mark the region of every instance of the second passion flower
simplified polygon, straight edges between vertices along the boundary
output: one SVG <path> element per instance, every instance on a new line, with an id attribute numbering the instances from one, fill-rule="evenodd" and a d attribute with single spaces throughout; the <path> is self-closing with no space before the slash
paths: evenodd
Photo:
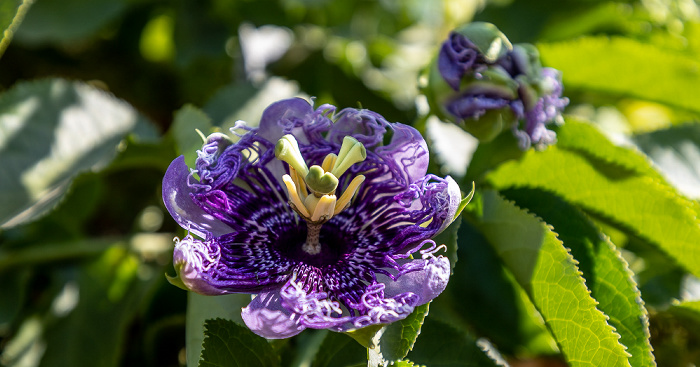
<path id="1" fill-rule="evenodd" d="M 170 214 L 190 234 L 176 241 L 173 261 L 178 275 L 174 282 L 189 290 L 206 295 L 249 293 L 256 296 L 242 312 L 243 320 L 252 331 L 266 338 L 287 338 L 307 328 L 328 329 L 341 332 L 404 319 L 417 306 L 429 302 L 444 290 L 450 275 L 448 258 L 437 253 L 439 247 L 431 239 L 452 222 L 460 206 L 461 194 L 455 180 L 427 174 L 428 152 L 425 141 L 414 128 L 400 123 L 390 123 L 378 114 L 367 110 L 345 109 L 339 112 L 331 104 L 315 108 L 304 99 L 295 98 L 276 102 L 266 109 L 257 128 L 251 128 L 234 143 L 223 134 L 210 135 L 198 155 L 196 167 L 190 171 L 181 156 L 172 162 L 163 181 L 163 199 Z"/>
<path id="2" fill-rule="evenodd" d="M 489 141 L 509 127 L 518 139 L 521 149 L 526 150 L 532 145 L 543 147 L 556 141 L 554 132 L 545 127 L 549 124 L 562 121 L 561 112 L 568 103 L 568 99 L 562 97 L 561 73 L 555 69 L 541 67 L 538 50 L 530 44 L 512 44 L 500 30 L 490 23 L 475 22 L 454 30 L 442 44 L 439 52 L 429 70 L 427 86 L 423 89 L 431 106 L 431 111 L 444 120 L 453 122 L 482 141 Z"/>

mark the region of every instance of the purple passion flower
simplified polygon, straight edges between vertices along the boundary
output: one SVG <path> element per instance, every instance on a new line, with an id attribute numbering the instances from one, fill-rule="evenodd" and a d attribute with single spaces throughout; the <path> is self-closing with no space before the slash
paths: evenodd
<path id="1" fill-rule="evenodd" d="M 542 147 L 556 142 L 556 134 L 544 126 L 553 122 L 562 122 L 561 112 L 568 103 L 568 99 L 561 98 L 562 88 L 560 73 L 554 69 L 541 67 L 537 50 L 534 46 L 527 44 L 511 45 L 506 36 L 490 23 L 475 22 L 453 31 L 442 45 L 439 53 L 429 73 L 428 86 L 425 91 L 433 112 L 443 120 L 452 121 L 482 141 L 490 141 L 507 128 L 511 128 L 518 139 L 521 149 L 526 150 L 532 145 Z"/>
<path id="2" fill-rule="evenodd" d="M 387 122 L 382 116 L 367 110 L 345 109 L 336 114 L 334 106 L 324 105 L 315 110 L 306 100 L 296 98 L 277 102 L 265 109 L 258 128 L 251 128 L 235 143 L 222 134 L 212 134 L 198 153 L 195 170 L 189 170 L 181 156 L 172 162 L 163 180 L 163 199 L 171 215 L 190 234 L 176 241 L 173 261 L 179 277 L 173 280 L 189 290 L 206 295 L 248 293 L 256 295 L 242 313 L 243 320 L 253 332 L 267 338 L 286 338 L 297 334 L 306 328 L 329 329 L 340 332 L 397 321 L 409 315 L 416 306 L 429 302 L 444 290 L 450 275 L 448 258 L 435 254 L 439 248 L 431 238 L 446 228 L 453 220 L 461 199 L 459 187 L 453 179 L 426 175 L 428 156 L 427 144 L 416 130 L 406 125 Z"/>

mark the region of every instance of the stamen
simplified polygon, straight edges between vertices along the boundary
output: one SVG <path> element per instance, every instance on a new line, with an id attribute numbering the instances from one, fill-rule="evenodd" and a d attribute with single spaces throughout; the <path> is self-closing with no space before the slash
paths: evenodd
<path id="1" fill-rule="evenodd" d="M 290 175 L 298 191 L 298 193 L 302 201 L 304 201 L 308 195 L 310 193 L 308 193 L 306 185 L 303 179 L 294 168 L 290 166 L 289 168 L 290 170 L 289 176 Z"/>
<path id="2" fill-rule="evenodd" d="M 298 194 L 297 189 L 292 179 L 289 175 L 285 174 L 283 177 L 283 181 L 288 190 L 288 194 L 289 198 L 299 212 L 303 217 L 308 218 L 310 215 L 304 204 Z"/>
<path id="3" fill-rule="evenodd" d="M 318 202 L 314 210 L 311 220 L 315 222 L 320 220 L 329 219 L 334 215 L 334 211 L 336 203 L 336 195 L 323 195 Z"/>
<path id="4" fill-rule="evenodd" d="M 350 136 L 346 136 L 343 141 L 341 148 L 331 173 L 337 177 L 339 177 L 351 166 L 356 163 L 363 162 L 366 158 L 366 150 L 363 144 Z"/>
<path id="5" fill-rule="evenodd" d="M 330 153 L 325 157 L 323 162 L 321 166 L 323 170 L 327 172 L 331 171 L 333 166 L 334 166 L 338 156 L 332 153 Z"/>
<path id="6" fill-rule="evenodd" d="M 333 215 L 336 215 L 346 208 L 349 204 L 350 200 L 354 197 L 359 187 L 359 185 L 363 183 L 365 179 L 365 175 L 357 175 L 351 182 L 341 196 L 337 201 Z"/>

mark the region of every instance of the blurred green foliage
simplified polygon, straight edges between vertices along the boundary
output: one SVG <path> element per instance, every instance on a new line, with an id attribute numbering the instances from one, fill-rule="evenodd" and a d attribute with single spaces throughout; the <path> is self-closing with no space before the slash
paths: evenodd
<path id="1" fill-rule="evenodd" d="M 170 160 L 183 153 L 191 166 L 200 139 L 194 132 L 226 131 L 241 119 L 254 126 L 268 103 L 294 95 L 313 96 L 316 104 L 369 108 L 391 120 L 415 125 L 429 139 L 434 174 L 454 174 L 467 194 L 475 180 L 478 196 L 446 236 L 455 271 L 446 292 L 431 304 L 424 324 L 420 314 L 388 333 L 402 335 L 382 345 L 388 356 L 431 366 L 491 366 L 500 358 L 512 362 L 584 365 L 583 359 L 602 365 L 683 366 L 700 363 L 699 230 L 699 161 L 700 7 L 694 0 L 596 1 L 422 0 L 201 0 L 70 0 L 12 1 L 0 1 L 0 26 L 4 31 L 0 49 L 0 337 L 0 366 L 197 366 L 202 340 L 211 366 L 232 356 L 217 354 L 215 335 L 266 354 L 265 363 L 298 366 L 365 365 L 367 350 L 347 336 L 325 331 L 306 331 L 297 337 L 268 344 L 226 320 L 209 321 L 205 340 L 204 320 L 223 316 L 234 320 L 247 295 L 209 301 L 167 284 L 164 273 L 171 273 L 172 237 L 184 235 L 162 205 L 160 184 Z M 543 152 L 513 150 L 513 137 L 506 134 L 465 154 L 465 163 L 456 168 L 449 158 L 465 140 L 444 143 L 440 122 L 431 121 L 419 91 L 420 75 L 450 30 L 473 19 L 494 23 L 513 41 L 537 44 L 544 64 L 562 70 L 571 115 L 558 131 L 559 144 Z M 579 343 L 577 332 L 589 332 L 596 345 Z"/>

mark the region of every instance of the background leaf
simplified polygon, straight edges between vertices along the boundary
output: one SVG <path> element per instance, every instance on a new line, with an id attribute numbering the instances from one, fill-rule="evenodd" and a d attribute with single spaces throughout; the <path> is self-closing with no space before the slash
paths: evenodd
<path id="1" fill-rule="evenodd" d="M 598 231 L 590 220 L 581 212 L 554 195 L 536 189 L 514 189 L 502 192 L 505 197 L 514 201 L 518 206 L 528 209 L 554 227 L 555 231 L 576 260 L 592 296 L 598 303 L 597 308 L 610 317 L 609 322 L 621 336 L 620 341 L 631 355 L 629 363 L 633 366 L 651 366 L 655 364 L 649 339 L 649 326 L 648 315 L 632 273 L 627 263 L 612 243 Z"/>
<path id="2" fill-rule="evenodd" d="M 36 219 L 54 207 L 61 199 L 76 176 L 83 171 L 98 170 L 106 166 L 116 155 L 117 146 L 127 133 L 138 130 L 152 136 L 156 133 L 137 112 L 127 104 L 106 93 L 86 84 L 55 79 L 19 84 L 0 98 L 0 158 L 3 163 L 0 168 L 0 226 L 7 228 Z"/>
<path id="3" fill-rule="evenodd" d="M 633 234 L 648 240 L 660 248 L 696 276 L 700 275 L 700 250 L 696 245 L 700 240 L 700 230 L 695 211 L 696 204 L 677 194 L 674 189 L 662 181 L 639 173 L 640 168 L 634 170 L 627 167 L 626 162 L 616 163 L 614 155 L 604 160 L 586 152 L 565 149 L 567 143 L 563 142 L 562 147 L 553 146 L 542 152 L 528 151 L 522 159 L 505 163 L 487 177 L 488 182 L 500 189 L 519 187 L 539 188 L 554 193 L 573 204 L 585 210 L 610 220 Z M 566 123 L 561 130 L 565 130 L 570 124 Z M 563 133 L 562 140 L 567 136 Z"/>
<path id="4" fill-rule="evenodd" d="M 587 36 L 573 40 L 551 43 L 541 43 L 537 45 L 544 65 L 551 66 L 562 71 L 564 85 L 569 88 L 586 90 L 639 98 L 693 111 L 700 112 L 700 96 L 695 91 L 700 82 L 700 62 L 695 58 L 686 56 L 681 53 L 622 37 Z"/>
<path id="5" fill-rule="evenodd" d="M 506 266 L 511 270 L 519 284 L 527 291 L 531 299 L 541 314 L 571 366 L 629 365 L 628 356 L 624 348 L 618 341 L 619 336 L 607 322 L 607 317 L 596 308 L 596 301 L 591 297 L 583 279 L 571 255 L 545 223 L 501 198 L 493 191 L 482 192 L 480 204 L 466 208 L 473 215 L 472 220 L 496 250 Z"/>
<path id="6" fill-rule="evenodd" d="M 366 366 L 367 360 L 367 352 L 365 348 L 361 346 L 358 342 L 343 333 L 328 332 L 323 341 L 313 362 L 312 367 L 341 367 L 361 365 Z"/>
<path id="7" fill-rule="evenodd" d="M 690 123 L 680 126 L 676 126 L 666 129 L 633 136 L 632 138 L 639 148 L 651 158 L 655 165 L 664 175 L 664 177 L 682 193 L 691 198 L 700 198 L 700 124 Z"/>
<path id="8" fill-rule="evenodd" d="M 412 362 L 423 365 L 434 367 L 460 366 L 461 367 L 495 367 L 496 363 L 487 356 L 476 343 L 476 340 L 471 336 L 465 333 L 459 331 L 447 323 L 431 318 L 427 318 L 422 328 L 421 336 L 417 341 L 413 350 L 409 353 L 408 358 Z"/>
<path id="9" fill-rule="evenodd" d="M 250 330 L 231 321 L 222 319 L 206 320 L 205 327 L 205 338 L 203 346 L 202 357 L 199 363 L 200 367 L 213 366 L 223 367 L 234 366 L 259 366 L 264 367 L 279 366 L 279 357 L 266 340 L 254 334 Z"/>

